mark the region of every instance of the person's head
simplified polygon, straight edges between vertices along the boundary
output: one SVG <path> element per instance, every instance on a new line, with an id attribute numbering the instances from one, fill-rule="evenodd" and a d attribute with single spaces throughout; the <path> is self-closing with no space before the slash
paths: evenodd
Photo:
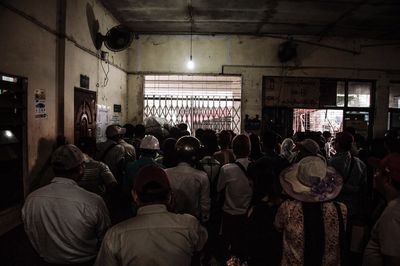
<path id="1" fill-rule="evenodd" d="M 337 197 L 341 190 L 343 185 L 343 179 L 333 167 L 328 166 L 323 157 L 319 156 L 308 156 L 303 158 L 297 163 L 294 164 L 280 173 L 280 182 L 285 193 L 295 199 L 304 202 L 323 202 L 331 200 Z"/>
<path id="2" fill-rule="evenodd" d="M 263 135 L 262 138 L 263 146 L 264 150 L 275 150 L 278 144 L 278 136 L 275 132 L 270 130 L 266 130 Z"/>
<path id="3" fill-rule="evenodd" d="M 135 179 L 132 192 L 133 197 L 140 207 L 142 205 L 159 204 L 168 204 L 170 200 L 171 193 L 171 189 L 169 181 L 167 174 L 161 167 L 154 165 L 150 165 L 144 167 L 140 169 Z"/>
<path id="4" fill-rule="evenodd" d="M 181 131 L 175 126 L 174 126 L 170 128 L 169 133 L 169 137 L 176 139 L 176 140 L 180 138 L 181 136 Z"/>
<path id="5" fill-rule="evenodd" d="M 392 153 L 380 160 L 375 158 L 369 158 L 369 163 L 377 169 L 374 176 L 374 188 L 384 195 L 386 196 L 389 192 L 390 193 L 396 190 L 398 195 L 400 192 L 400 153 Z"/>
<path id="6" fill-rule="evenodd" d="M 296 145 L 295 145 L 293 140 L 291 138 L 287 138 L 283 140 L 281 147 L 281 153 L 292 153 L 292 152 Z"/>
<path id="7" fill-rule="evenodd" d="M 206 129 L 203 133 L 203 140 L 202 142 L 204 147 L 204 151 L 205 155 L 211 156 L 212 155 L 217 151 L 218 151 L 218 138 L 215 131 L 214 131 L 210 129 Z"/>
<path id="8" fill-rule="evenodd" d="M 318 143 L 311 139 L 306 139 L 302 141 L 297 143 L 296 144 L 295 151 L 299 151 L 298 152 L 296 160 L 298 161 L 308 156 L 316 156 L 318 155 L 320 151 L 320 147 L 318 144 Z"/>
<path id="9" fill-rule="evenodd" d="M 251 153 L 253 154 L 257 154 L 261 153 L 261 146 L 260 139 L 258 135 L 254 133 L 251 133 L 249 136 L 250 141 L 251 145 Z"/>
<path id="10" fill-rule="evenodd" d="M 222 130 L 218 135 L 218 142 L 221 148 L 222 149 L 226 149 L 230 148 L 231 143 L 232 139 L 231 133 L 230 132 L 226 130 Z"/>
<path id="11" fill-rule="evenodd" d="M 347 132 L 341 132 L 337 134 L 336 135 L 334 147 L 337 152 L 343 152 L 350 151 L 352 147 L 354 140 L 354 136 Z"/>
<path id="12" fill-rule="evenodd" d="M 175 145 L 175 148 L 177 156 L 179 162 L 184 162 L 188 163 L 192 165 L 196 164 L 199 159 L 200 143 L 200 142 L 197 138 L 190 136 L 182 136 L 184 137 L 179 138 Z"/>
<path id="13" fill-rule="evenodd" d="M 204 132 L 205 130 L 201 128 L 197 128 L 199 129 L 196 129 L 195 133 L 195 137 L 200 140 L 201 144 L 203 142 L 203 138 Z"/>
<path id="14" fill-rule="evenodd" d="M 135 126 L 131 124 L 127 123 L 129 124 L 126 124 L 122 127 L 126 129 L 126 132 L 124 136 L 125 138 L 132 139 L 135 133 Z"/>
<path id="15" fill-rule="evenodd" d="M 142 139 L 145 135 L 145 126 L 141 124 L 137 124 L 135 127 L 135 137 Z"/>
<path id="16" fill-rule="evenodd" d="M 141 156 L 146 157 L 155 158 L 157 155 L 158 150 L 159 152 L 160 147 L 158 139 L 152 135 L 147 135 L 141 140 L 140 147 L 140 152 Z"/>
<path id="17" fill-rule="evenodd" d="M 356 133 L 356 131 L 354 127 L 348 126 L 350 127 L 346 127 L 344 131 L 345 132 L 349 133 L 350 134 L 354 137 Z"/>
<path id="18" fill-rule="evenodd" d="M 236 136 L 235 137 L 232 142 L 232 146 L 233 152 L 238 160 L 239 157 L 240 158 L 245 158 L 249 156 L 251 148 L 250 140 L 248 136 L 244 134 L 240 134 Z"/>
<path id="19" fill-rule="evenodd" d="M 96 142 L 95 138 L 89 137 L 81 137 L 78 141 L 78 148 L 84 153 L 85 153 L 91 157 L 92 157 L 95 155 L 96 151 Z"/>
<path id="20" fill-rule="evenodd" d="M 52 155 L 51 164 L 54 172 L 56 176 L 61 177 L 68 178 L 76 181 L 80 179 L 84 172 L 84 156 L 79 148 L 72 144 L 67 144 L 60 147 L 56 149 Z"/>
<path id="21" fill-rule="evenodd" d="M 330 141 L 332 138 L 332 134 L 328 131 L 324 131 L 322 134 L 326 141 L 326 142 L 330 142 Z"/>
<path id="22" fill-rule="evenodd" d="M 109 125 L 106 129 L 106 137 L 109 139 L 116 141 L 123 138 L 124 134 L 126 133 L 126 129 L 121 127 L 118 125 Z"/>

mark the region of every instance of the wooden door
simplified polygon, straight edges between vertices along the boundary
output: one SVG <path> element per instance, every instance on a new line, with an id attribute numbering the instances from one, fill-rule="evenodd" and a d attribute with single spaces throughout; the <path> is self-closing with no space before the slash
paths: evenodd
<path id="1" fill-rule="evenodd" d="M 78 88 L 75 88 L 74 101 L 74 109 L 75 117 L 74 121 L 75 129 L 74 140 L 75 138 L 75 144 L 77 144 L 80 138 L 93 138 L 95 141 L 96 135 L 96 92 Z"/>

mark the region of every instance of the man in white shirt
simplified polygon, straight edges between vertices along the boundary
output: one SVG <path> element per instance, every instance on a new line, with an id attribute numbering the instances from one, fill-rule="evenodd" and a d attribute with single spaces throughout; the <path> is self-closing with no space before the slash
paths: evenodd
<path id="1" fill-rule="evenodd" d="M 96 266 L 126 266 L 169 265 L 190 265 L 193 253 L 201 250 L 207 239 L 207 231 L 200 224 L 195 217 L 188 214 L 176 214 L 169 211 L 168 208 L 171 202 L 171 189 L 167 174 L 163 169 L 155 165 L 151 165 L 142 167 L 135 179 L 132 193 L 133 197 L 139 206 L 138 212 L 136 217 L 129 219 L 111 228 L 106 234 L 96 261 Z"/>
<path id="2" fill-rule="evenodd" d="M 400 154 L 396 152 L 390 154 L 380 161 L 370 161 L 378 167 L 374 177 L 374 188 L 380 192 L 387 200 L 387 206 L 381 216 L 376 223 L 372 231 L 371 236 L 364 253 L 363 266 L 389 266 L 400 265 L 400 246 L 399 242 L 400 238 Z"/>
<path id="3" fill-rule="evenodd" d="M 27 235 L 35 249 L 45 262 L 50 264 L 87 265 L 93 264 L 101 241 L 110 223 L 107 209 L 101 197 L 78 186 L 76 182 L 80 179 L 83 174 L 84 157 L 81 151 L 74 145 L 68 144 L 58 148 L 52 155 L 52 167 L 56 176 L 50 184 L 31 193 L 27 198 L 22 210 L 22 217 Z"/>
<path id="4" fill-rule="evenodd" d="M 242 134 L 235 137 L 232 142 L 233 150 L 236 157 L 235 163 L 230 163 L 221 167 L 217 188 L 220 193 L 224 193 L 225 198 L 224 203 L 222 208 L 223 212 L 222 225 L 222 236 L 227 247 L 231 246 L 230 251 L 231 255 L 235 255 L 245 260 L 245 231 L 247 215 L 247 212 L 251 202 L 253 192 L 252 187 L 252 183 L 247 176 L 247 169 L 250 162 L 248 158 L 250 151 L 250 141 L 247 135 Z"/>

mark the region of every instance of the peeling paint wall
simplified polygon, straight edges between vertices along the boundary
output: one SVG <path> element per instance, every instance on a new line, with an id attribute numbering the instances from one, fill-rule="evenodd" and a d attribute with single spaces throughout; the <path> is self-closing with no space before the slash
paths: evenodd
<path id="1" fill-rule="evenodd" d="M 0 72 L 28 78 L 27 105 L 27 170 L 28 175 L 24 177 L 24 183 L 25 193 L 49 180 L 49 161 L 59 130 L 60 121 L 64 123 L 64 129 L 60 133 L 65 135 L 69 144 L 74 142 L 74 87 L 80 87 L 80 73 L 90 77 L 90 89 L 97 92 L 98 104 L 110 106 L 112 111 L 113 104 L 122 104 L 122 113 L 117 115 L 121 124 L 125 123 L 127 115 L 127 70 L 128 55 L 127 51 L 116 53 L 109 51 L 103 45 L 102 50 L 109 52 L 109 58 L 108 85 L 104 85 L 105 75 L 91 37 L 87 17 L 87 6 L 92 7 L 94 18 L 98 21 L 100 33 L 105 34 L 112 27 L 119 24 L 102 5 L 99 1 L 95 0 L 84 1 L 76 0 L 65 1 L 66 5 L 65 11 L 66 15 L 65 39 L 58 37 L 63 35 L 58 32 L 59 9 L 63 1 L 43 0 L 33 1 L 25 0 L 7 1 L 0 3 L 0 48 L 2 52 L 2 58 L 0 62 Z M 34 93 L 35 89 L 43 89 L 46 94 L 46 100 L 47 118 L 35 118 L 34 105 Z M 0 232 L 10 229 L 10 224 L 15 223 L 19 215 L 11 216 L 8 212 L 7 217 L 15 217 L 7 220 L 0 213 Z M 59 122 L 58 111 L 59 99 L 64 99 L 64 115 Z M 66 48 L 61 52 L 66 61 L 60 62 L 59 42 L 64 42 Z M 61 66 L 64 70 L 64 79 L 58 74 Z M 60 87 L 64 87 L 63 95 L 58 94 Z M 108 66 L 103 63 L 106 72 Z M 109 116 L 115 115 L 110 111 Z"/>
<path id="2" fill-rule="evenodd" d="M 261 114 L 262 104 L 262 76 L 286 76 L 323 77 L 353 79 L 367 79 L 376 80 L 377 88 L 374 136 L 381 136 L 386 129 L 388 93 L 387 89 L 389 80 L 400 79 L 400 46 L 392 46 L 369 48 L 362 48 L 360 56 L 340 49 L 359 52 L 360 45 L 374 43 L 378 41 L 337 39 L 331 38 L 323 39 L 319 44 L 339 48 L 335 49 L 299 42 L 298 51 L 298 59 L 293 62 L 287 64 L 287 66 L 296 66 L 297 70 L 289 70 L 283 67 L 277 56 L 278 45 L 285 40 L 279 38 L 240 36 L 193 36 L 193 59 L 196 65 L 193 72 L 188 71 L 186 66 L 190 53 L 190 36 L 167 36 L 143 35 L 133 43 L 129 51 L 129 71 L 135 78 L 128 77 L 128 95 L 135 95 L 129 101 L 129 105 L 141 95 L 141 84 L 134 81 L 137 75 L 148 73 L 197 73 L 222 74 L 241 74 L 243 79 L 242 98 L 242 117 L 246 114 L 252 115 Z M 310 42 L 318 43 L 317 39 L 303 37 L 299 36 L 298 39 Z M 131 120 L 134 113 L 129 112 L 127 120 Z"/>

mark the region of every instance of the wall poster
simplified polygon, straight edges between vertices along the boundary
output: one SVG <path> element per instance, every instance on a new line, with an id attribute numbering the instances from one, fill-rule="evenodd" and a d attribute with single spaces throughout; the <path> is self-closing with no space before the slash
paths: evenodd
<path id="1" fill-rule="evenodd" d="M 45 118 L 47 117 L 46 104 L 46 97 L 45 90 L 43 89 L 36 89 L 34 95 L 35 113 L 35 118 Z"/>

